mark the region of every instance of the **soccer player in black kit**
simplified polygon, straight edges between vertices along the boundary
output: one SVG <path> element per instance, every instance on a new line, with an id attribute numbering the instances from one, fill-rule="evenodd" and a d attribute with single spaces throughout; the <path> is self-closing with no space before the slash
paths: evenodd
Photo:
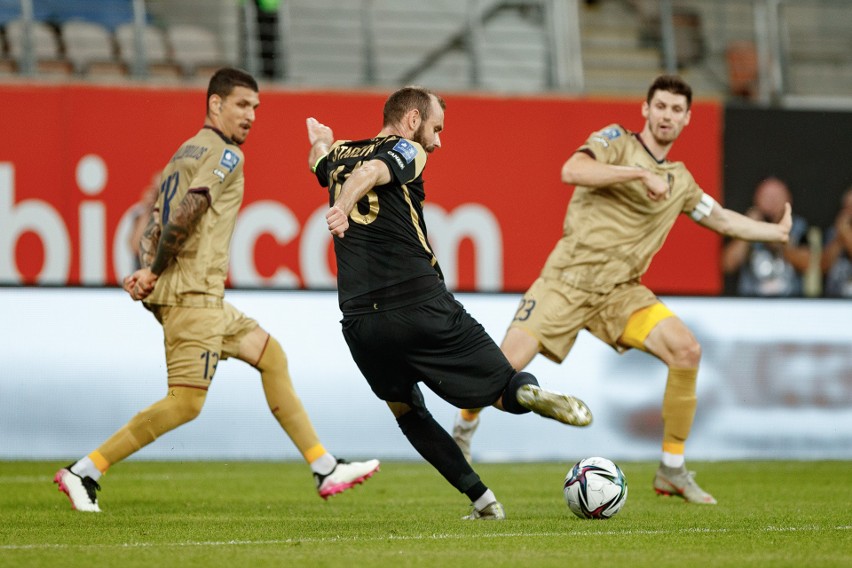
<path id="1" fill-rule="evenodd" d="M 492 406 L 516 415 L 531 411 L 573 426 L 587 426 L 592 415 L 582 400 L 541 389 L 533 375 L 514 370 L 491 337 L 446 288 L 437 261 L 428 241 L 422 206 L 425 196 L 422 175 L 428 154 L 439 148 L 446 104 L 437 94 L 419 87 L 405 87 L 391 94 L 384 106 L 382 129 L 376 137 L 357 141 L 335 141 L 331 129 L 312 118 L 306 119 L 310 144 L 309 164 L 321 185 L 329 188 L 330 208 L 326 215 L 337 258 L 339 304 L 343 314 L 342 331 L 353 358 L 375 394 L 388 404 L 400 428 L 415 449 L 455 487 L 472 501 L 472 510 L 464 519 L 504 520 L 504 509 L 466 460 L 451 436 L 437 423 L 426 408 L 418 383 L 423 383 L 443 399 L 460 408 Z"/>

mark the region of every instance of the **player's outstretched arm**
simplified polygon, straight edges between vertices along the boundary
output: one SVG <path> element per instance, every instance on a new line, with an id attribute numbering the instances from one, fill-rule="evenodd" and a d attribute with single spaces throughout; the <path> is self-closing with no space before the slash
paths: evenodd
<path id="1" fill-rule="evenodd" d="M 781 219 L 776 223 L 767 222 L 756 220 L 732 210 L 723 208 L 719 204 L 714 205 L 709 215 L 705 216 L 698 223 L 725 236 L 742 240 L 786 244 L 789 239 L 789 234 L 792 227 L 792 212 L 790 204 L 785 203 L 785 212 Z"/>
<path id="2" fill-rule="evenodd" d="M 309 166 L 312 170 L 316 165 L 318 160 L 328 153 L 329 149 L 334 141 L 334 136 L 331 128 L 321 123 L 311 116 L 306 121 L 309 141 L 311 145 L 308 158 Z"/>

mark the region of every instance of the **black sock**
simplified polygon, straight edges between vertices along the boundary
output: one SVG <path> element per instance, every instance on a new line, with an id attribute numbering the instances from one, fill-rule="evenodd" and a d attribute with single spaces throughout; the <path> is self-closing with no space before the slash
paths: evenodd
<path id="1" fill-rule="evenodd" d="M 514 414 L 524 414 L 531 411 L 523 406 L 517 401 L 517 390 L 523 385 L 527 384 L 538 385 L 537 379 L 531 374 L 527 372 L 518 372 L 512 378 L 504 391 L 502 398 L 502 406 L 505 411 Z"/>
<path id="2" fill-rule="evenodd" d="M 467 462 L 458 446 L 450 434 L 437 423 L 429 412 L 424 409 L 415 408 L 396 419 L 402 432 L 419 454 L 437 470 L 452 485 L 461 492 L 466 494 L 472 501 L 484 494 L 487 488 Z"/>

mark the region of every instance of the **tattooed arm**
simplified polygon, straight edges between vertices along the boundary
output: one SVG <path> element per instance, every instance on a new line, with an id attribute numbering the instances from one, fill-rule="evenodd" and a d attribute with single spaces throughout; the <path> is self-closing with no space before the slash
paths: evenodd
<path id="1" fill-rule="evenodd" d="M 151 272 L 158 276 L 164 271 L 181 250 L 185 242 L 195 229 L 203 215 L 209 207 L 209 195 L 206 191 L 191 191 L 184 197 L 175 213 L 162 229 L 162 233 L 157 246 L 156 254 L 150 266 Z"/>
<path id="2" fill-rule="evenodd" d="M 140 238 L 138 257 L 140 267 L 150 267 L 154 259 L 162 232 L 162 227 L 159 220 L 160 214 L 158 209 L 154 209 L 151 214 L 148 222 Z"/>
<path id="3" fill-rule="evenodd" d="M 159 276 L 179 253 L 188 238 L 192 233 L 209 207 L 209 193 L 205 191 L 190 191 L 183 199 L 172 217 L 160 231 L 159 223 L 152 219 L 142 240 L 142 248 L 140 255 L 143 267 L 125 279 L 124 287 L 134 300 L 142 300 L 152 292 Z"/>

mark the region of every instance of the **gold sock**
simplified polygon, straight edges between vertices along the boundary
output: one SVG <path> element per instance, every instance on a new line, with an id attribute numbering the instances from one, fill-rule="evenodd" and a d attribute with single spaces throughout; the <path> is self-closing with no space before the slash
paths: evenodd
<path id="1" fill-rule="evenodd" d="M 105 473 L 111 464 L 99 451 L 95 450 L 86 456 L 92 461 L 95 466 L 101 473 Z"/>
<path id="2" fill-rule="evenodd" d="M 263 387 L 270 410 L 300 452 L 309 463 L 323 455 L 325 451 L 303 406 L 293 387 L 289 373 L 286 355 L 280 345 L 274 337 L 270 336 L 263 353 L 256 366 L 261 373 Z"/>
<path id="3" fill-rule="evenodd" d="M 662 415 L 664 424 L 663 443 L 663 451 L 676 454 L 683 454 L 685 442 L 689 435 L 693 422 L 697 405 L 696 390 L 697 368 L 669 368 L 669 372 L 662 405 Z"/>
<path id="4" fill-rule="evenodd" d="M 482 409 L 461 409 L 461 418 L 466 421 L 469 422 L 475 421 L 478 417 Z"/>
<path id="5" fill-rule="evenodd" d="M 170 387 L 167 396 L 140 412 L 102 444 L 94 453 L 100 454 L 100 461 L 92 459 L 99 471 L 104 464 L 108 467 L 124 459 L 150 443 L 163 434 L 195 418 L 201 410 L 207 394 L 206 390 L 189 387 Z"/>

